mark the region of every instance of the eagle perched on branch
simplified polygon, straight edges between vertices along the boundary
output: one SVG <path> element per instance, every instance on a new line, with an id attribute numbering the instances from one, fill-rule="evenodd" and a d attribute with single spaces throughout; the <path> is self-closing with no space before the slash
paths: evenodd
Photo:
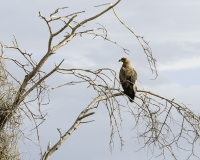
<path id="1" fill-rule="evenodd" d="M 122 66 L 120 70 L 119 77 L 122 87 L 124 91 L 124 95 L 125 93 L 128 97 L 131 103 L 132 101 L 133 103 L 134 99 L 137 89 L 137 74 L 135 70 L 131 67 L 130 60 L 128 58 L 124 58 L 124 57 L 120 59 L 119 62 L 123 62 Z"/>

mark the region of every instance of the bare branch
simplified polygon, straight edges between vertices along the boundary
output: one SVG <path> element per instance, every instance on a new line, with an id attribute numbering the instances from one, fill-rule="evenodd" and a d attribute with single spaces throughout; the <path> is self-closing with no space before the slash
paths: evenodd
<path id="1" fill-rule="evenodd" d="M 117 0 L 117 2 L 112 5 L 98 14 L 96 14 L 96 15 L 84 20 L 85 21 L 79 22 L 81 23 L 77 25 L 73 28 L 73 32 L 75 32 L 77 28 L 78 28 L 84 24 L 95 19 L 99 17 L 114 7 L 122 0 Z"/>
<path id="2" fill-rule="evenodd" d="M 45 153 L 42 158 L 42 160 L 49 160 L 49 159 L 54 152 L 59 149 L 59 148 L 64 142 L 76 129 L 80 124 L 82 119 L 86 117 L 84 116 L 88 116 L 94 114 L 94 112 L 90 113 L 91 114 L 86 114 L 88 111 L 94 108 L 95 104 L 99 102 L 99 101 L 106 100 L 108 98 L 110 98 L 115 96 L 119 96 L 122 94 L 115 94 L 108 97 L 107 96 L 101 97 L 103 96 L 98 97 L 91 102 L 88 106 L 88 107 L 83 110 L 79 115 L 74 123 L 68 131 L 62 136 L 58 142 L 47 151 Z"/>
<path id="3" fill-rule="evenodd" d="M 135 34 L 135 32 L 122 21 L 117 14 L 114 8 L 114 7 L 112 8 L 115 15 L 120 22 L 136 37 L 142 47 L 145 54 L 146 54 L 149 65 L 152 72 L 153 73 L 157 74 L 156 75 L 155 79 L 156 79 L 158 75 L 156 67 L 156 59 L 153 57 L 151 47 L 149 46 L 149 42 L 147 42 L 144 38 L 144 37 L 139 36 Z"/>

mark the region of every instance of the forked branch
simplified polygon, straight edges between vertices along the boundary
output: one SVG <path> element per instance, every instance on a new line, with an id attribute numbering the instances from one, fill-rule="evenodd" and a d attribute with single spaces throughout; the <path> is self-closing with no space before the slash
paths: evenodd
<path id="1" fill-rule="evenodd" d="M 60 132 L 60 138 L 58 142 L 53 146 L 48 148 L 48 150 L 43 154 L 42 159 L 43 160 L 49 160 L 51 156 L 55 151 L 59 149 L 59 148 L 65 141 L 77 128 L 81 123 L 81 119 L 82 120 L 85 118 L 94 114 L 94 112 L 87 114 L 90 110 L 94 109 L 95 105 L 101 101 L 105 100 L 109 98 L 119 96 L 123 94 L 119 93 L 118 94 L 114 94 L 109 96 L 110 97 L 106 96 L 100 96 L 94 99 L 88 106 L 88 107 L 83 110 L 79 115 L 74 123 L 67 132 L 66 132 L 62 135 Z"/>

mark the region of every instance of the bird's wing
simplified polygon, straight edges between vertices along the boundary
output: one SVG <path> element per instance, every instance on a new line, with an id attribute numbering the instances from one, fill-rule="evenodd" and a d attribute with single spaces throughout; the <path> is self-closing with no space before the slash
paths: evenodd
<path id="1" fill-rule="evenodd" d="M 135 82 L 137 79 L 137 73 L 134 69 L 133 67 L 131 72 L 132 78 L 132 80 L 135 84 Z"/>
<path id="2" fill-rule="evenodd" d="M 134 92 L 138 91 L 137 90 L 137 75 L 136 71 L 132 68 L 128 68 L 130 69 L 127 69 L 126 73 L 128 73 L 126 75 L 127 87 L 135 91 Z"/>
<path id="3" fill-rule="evenodd" d="M 122 67 L 121 66 L 119 77 L 121 84 L 122 85 L 123 89 L 128 87 L 130 86 L 128 86 L 131 81 L 130 77 L 128 75 L 128 70 L 126 68 Z"/>
<path id="4" fill-rule="evenodd" d="M 133 85 L 133 89 L 136 94 L 137 88 L 137 73 L 134 69 L 133 67 L 132 69 L 132 73 Z"/>
<path id="5" fill-rule="evenodd" d="M 125 77 L 126 73 L 126 69 L 123 67 L 121 67 L 119 75 L 120 82 L 123 83 L 126 81 L 126 75 Z"/>

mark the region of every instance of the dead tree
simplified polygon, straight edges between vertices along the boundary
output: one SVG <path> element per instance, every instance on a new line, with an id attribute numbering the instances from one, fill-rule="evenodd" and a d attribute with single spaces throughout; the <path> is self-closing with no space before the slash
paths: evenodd
<path id="1" fill-rule="evenodd" d="M 122 24 L 126 28 L 136 37 L 145 53 L 151 70 L 157 78 L 156 61 L 154 57 L 153 57 L 151 49 L 147 41 L 141 36 L 139 36 L 120 19 L 115 10 L 115 6 L 121 1 L 117 0 L 114 4 L 108 4 L 98 5 L 94 7 L 106 6 L 106 8 L 97 14 L 81 21 L 77 21 L 76 18 L 85 11 L 82 11 L 62 16 L 58 15 L 59 11 L 67 9 L 66 7 L 56 9 L 49 17 L 45 17 L 39 11 L 39 16 L 47 25 L 49 32 L 49 36 L 47 50 L 43 57 L 38 62 L 32 59 L 32 54 L 22 50 L 19 46 L 16 38 L 14 37 L 13 45 L 9 46 L 1 43 L 2 52 L 1 57 L 1 62 L 9 63 L 14 62 L 24 73 L 24 77 L 22 81 L 13 75 L 11 71 L 7 70 L 5 66 L 2 66 L 2 70 L 7 76 L 7 79 L 5 79 L 16 86 L 8 91 L 13 90 L 11 99 L 9 103 L 5 103 L 9 108 L 8 112 L 3 104 L 3 112 L 1 112 L 0 121 L 0 131 L 4 130 L 12 121 L 17 114 L 22 112 L 35 123 L 35 129 L 37 130 L 39 125 L 44 122 L 46 114 L 41 111 L 40 107 L 42 103 L 42 97 L 48 94 L 48 91 L 57 88 L 68 85 L 75 85 L 79 83 L 88 83 L 88 87 L 92 88 L 98 95 L 79 115 L 74 123 L 69 130 L 63 133 L 58 129 L 61 138 L 53 146 L 49 143 L 46 151 L 44 153 L 41 148 L 41 159 L 46 160 L 50 159 L 51 155 L 57 150 L 81 123 L 87 123 L 91 121 L 83 121 L 83 119 L 96 113 L 92 110 L 96 110 L 101 102 L 106 106 L 110 120 L 111 131 L 110 138 L 110 148 L 112 151 L 112 147 L 114 132 L 116 131 L 121 143 L 123 147 L 123 138 L 120 131 L 121 120 L 122 118 L 121 112 L 122 108 L 126 108 L 134 117 L 136 122 L 134 128 L 136 132 L 135 136 L 139 142 L 143 144 L 143 148 L 148 148 L 153 156 L 155 148 L 160 149 L 160 156 L 166 157 L 165 156 L 166 149 L 170 152 L 173 158 L 177 159 L 172 148 L 175 146 L 176 148 L 185 150 L 181 146 L 180 148 L 179 142 L 184 139 L 191 145 L 191 149 L 186 151 L 190 154 L 187 158 L 189 158 L 196 155 L 194 151 L 194 145 L 197 140 L 199 140 L 199 117 L 183 104 L 179 104 L 174 101 L 148 91 L 142 90 L 137 91 L 136 101 L 132 104 L 121 104 L 118 99 L 119 96 L 123 96 L 126 100 L 127 98 L 121 90 L 118 78 L 116 76 L 116 71 L 110 68 L 100 68 L 96 70 L 81 68 L 62 68 L 63 59 L 48 73 L 42 70 L 43 65 L 48 62 L 48 59 L 52 56 L 59 54 L 59 49 L 67 44 L 74 38 L 87 34 L 102 38 L 106 41 L 110 42 L 118 46 L 127 54 L 130 51 L 108 38 L 108 33 L 105 27 L 99 23 L 99 28 L 87 29 L 86 31 L 85 27 L 90 22 L 105 14 L 110 10 L 113 11 L 114 17 L 118 19 Z M 66 75 L 70 75 L 74 76 L 75 80 L 52 88 L 45 83 L 45 80 L 50 78 L 54 73 L 58 73 Z M 17 50 L 24 58 L 25 62 L 21 62 L 18 60 L 11 57 L 7 57 L 5 51 L 10 49 Z M 52 29 L 52 22 L 62 22 L 63 26 L 54 33 Z M 37 102 L 38 106 L 38 114 L 33 113 L 28 107 L 33 102 Z M 182 122 L 175 121 L 172 110 L 178 112 L 182 117 Z M 180 128 L 180 133 L 173 133 L 172 125 L 175 125 Z M 64 35 L 54 46 L 52 41 L 59 36 Z M 37 94 L 36 98 L 30 98 L 32 92 Z M 41 123 L 37 123 L 36 119 L 40 119 Z M 8 93 L 4 89 L 2 93 Z M 66 34 L 66 30 L 71 32 L 67 33 Z M 39 140 L 39 133 L 38 135 L 38 142 Z"/>

